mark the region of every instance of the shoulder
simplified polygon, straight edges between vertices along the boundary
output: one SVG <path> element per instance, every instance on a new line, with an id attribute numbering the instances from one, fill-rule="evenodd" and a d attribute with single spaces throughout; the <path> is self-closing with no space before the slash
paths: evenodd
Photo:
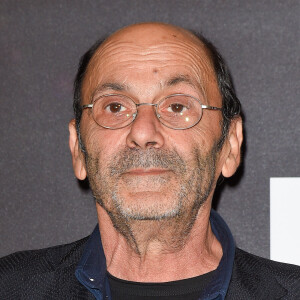
<path id="1" fill-rule="evenodd" d="M 251 254 L 243 250 L 236 248 L 235 260 L 234 262 L 239 268 L 248 269 L 252 271 L 261 272 L 267 271 L 272 273 L 274 275 L 278 276 L 282 276 L 289 275 L 289 277 L 294 277 L 300 278 L 300 267 L 295 265 L 277 262 Z"/>
<path id="2" fill-rule="evenodd" d="M 39 272 L 43 270 L 55 270 L 57 266 L 71 259 L 70 263 L 79 259 L 85 243 L 88 238 L 85 238 L 80 240 L 67 244 L 36 250 L 22 251 L 11 254 L 0 259 L 0 278 L 14 272 L 20 272 L 28 270 L 28 272 L 34 273 Z"/>
<path id="3" fill-rule="evenodd" d="M 57 279 L 63 273 L 74 274 L 76 266 L 82 254 L 86 242 L 88 238 L 85 238 L 72 243 L 43 249 L 18 252 L 11 254 L 0 259 L 0 298 L 5 296 L 5 299 L 14 299 L 21 295 L 18 293 L 25 293 L 29 290 L 37 292 L 36 289 L 49 289 L 50 286 L 54 286 Z"/>
<path id="4" fill-rule="evenodd" d="M 300 267 L 295 265 L 280 263 L 251 254 L 236 247 L 236 250 L 232 276 L 228 292 L 229 299 L 275 299 L 275 294 L 277 299 L 300 299 Z M 235 293 L 239 295 L 238 298 L 234 298 Z"/>

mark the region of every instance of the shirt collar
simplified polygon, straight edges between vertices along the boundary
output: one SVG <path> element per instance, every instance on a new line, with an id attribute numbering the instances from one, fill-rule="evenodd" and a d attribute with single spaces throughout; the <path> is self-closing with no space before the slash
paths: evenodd
<path id="1" fill-rule="evenodd" d="M 106 275 L 106 261 L 103 249 L 98 225 L 97 224 L 86 245 L 83 254 L 76 269 L 75 274 L 78 280 L 99 299 L 107 298 L 105 299 L 110 299 L 110 294 L 107 276 Z M 218 213 L 211 209 L 210 222 L 212 230 L 222 247 L 223 255 L 218 267 L 212 280 L 203 293 L 203 299 L 224 299 L 227 292 L 232 272 L 235 252 L 235 243 L 229 228 L 225 222 Z"/>
<path id="2" fill-rule="evenodd" d="M 213 278 L 211 282 L 207 287 L 204 292 L 205 299 L 225 299 L 232 273 L 235 253 L 235 243 L 233 237 L 229 228 L 225 222 L 217 212 L 211 209 L 210 222 L 212 230 L 222 247 L 223 253 L 221 260 Z"/>
<path id="3" fill-rule="evenodd" d="M 98 223 L 90 236 L 84 249 L 84 251 L 78 264 L 75 271 L 75 275 L 80 282 L 82 284 L 96 296 L 96 299 L 100 299 L 106 294 L 106 260 L 103 249 L 99 229 Z M 98 294 L 103 296 L 101 297 L 97 297 Z"/>

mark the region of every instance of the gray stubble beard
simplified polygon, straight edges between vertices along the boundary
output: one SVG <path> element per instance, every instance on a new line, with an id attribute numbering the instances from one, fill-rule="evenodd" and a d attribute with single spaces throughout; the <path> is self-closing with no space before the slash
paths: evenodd
<path id="1" fill-rule="evenodd" d="M 185 161 L 180 157 L 176 151 L 171 151 L 152 149 L 143 151 L 134 149 L 126 149 L 119 152 L 117 156 L 112 159 L 112 163 L 108 167 L 108 172 L 101 172 L 100 153 L 97 154 L 95 158 L 86 154 L 86 159 L 88 175 L 90 183 L 95 199 L 104 209 L 109 215 L 113 225 L 117 231 L 121 233 L 136 252 L 140 253 L 138 242 L 137 235 L 145 233 L 145 228 L 151 228 L 156 231 L 150 236 L 154 239 L 167 244 L 167 246 L 175 251 L 183 247 L 196 220 L 201 207 L 206 201 L 213 188 L 215 180 L 216 160 L 218 152 L 216 144 L 208 155 L 203 157 L 198 149 L 193 149 L 193 155 L 196 163 L 194 169 L 190 171 L 190 176 L 187 176 L 189 169 Z M 180 189 L 176 196 L 178 197 L 177 203 L 177 207 L 164 215 L 148 217 L 144 218 L 140 215 L 127 214 L 122 208 L 122 200 L 118 194 L 117 180 L 115 180 L 114 185 L 107 180 L 107 178 L 117 178 L 124 172 L 130 168 L 148 168 L 150 167 L 171 168 L 180 178 Z"/>

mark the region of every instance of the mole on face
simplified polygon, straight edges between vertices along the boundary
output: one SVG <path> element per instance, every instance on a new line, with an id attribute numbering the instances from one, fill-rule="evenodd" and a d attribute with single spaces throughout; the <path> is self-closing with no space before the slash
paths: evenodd
<path id="1" fill-rule="evenodd" d="M 154 75 L 155 74 L 159 73 L 158 72 L 158 71 L 155 67 L 153 70 Z"/>

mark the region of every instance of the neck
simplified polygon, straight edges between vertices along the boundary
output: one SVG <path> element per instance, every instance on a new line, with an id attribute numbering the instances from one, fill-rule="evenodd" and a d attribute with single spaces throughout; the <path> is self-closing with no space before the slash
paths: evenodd
<path id="1" fill-rule="evenodd" d="M 107 270 L 116 277 L 126 280 L 141 282 L 162 282 L 171 281 L 194 277 L 216 269 L 222 256 L 222 249 L 220 244 L 212 232 L 209 222 L 210 206 L 208 200 L 200 209 L 195 216 L 194 221 L 173 218 L 172 220 L 133 220 L 122 226 L 122 232 L 117 229 L 118 225 L 98 203 L 97 210 L 98 215 L 100 232 L 107 265 Z"/>

